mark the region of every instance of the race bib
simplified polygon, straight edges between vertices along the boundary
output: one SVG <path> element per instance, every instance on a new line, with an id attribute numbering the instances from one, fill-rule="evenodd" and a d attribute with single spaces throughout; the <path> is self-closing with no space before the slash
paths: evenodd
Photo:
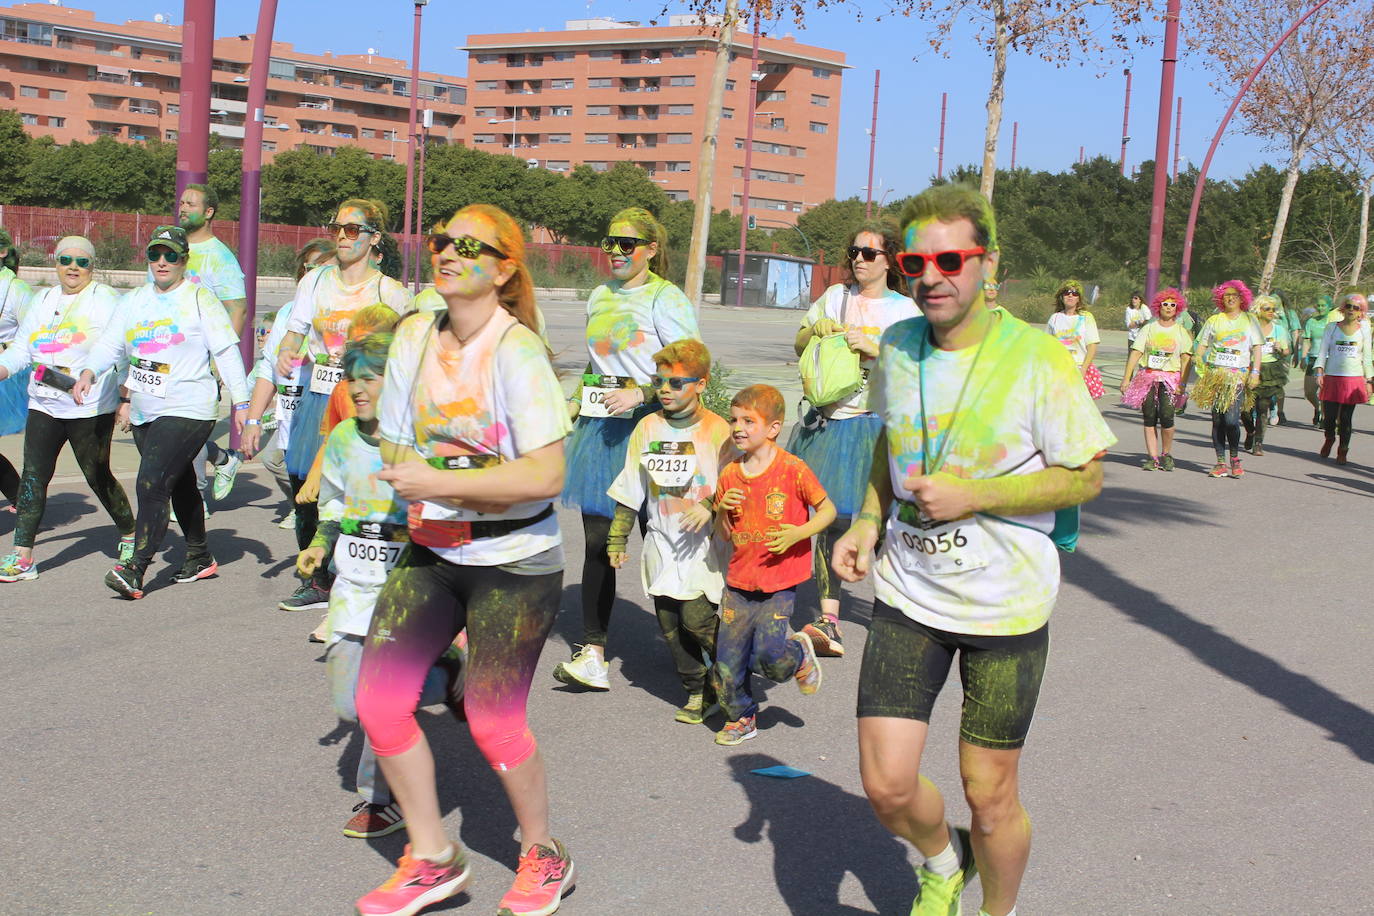
<path id="1" fill-rule="evenodd" d="M 384 584 L 388 573 L 396 564 L 408 541 L 408 534 L 405 526 L 363 522 L 358 525 L 357 534 L 341 534 L 336 544 L 334 555 L 335 568 L 340 576 L 355 584 L 377 586 Z"/>
<path id="2" fill-rule="evenodd" d="M 278 393 L 277 410 L 279 414 L 292 414 L 297 407 L 304 392 L 304 385 L 278 385 L 277 389 Z"/>
<path id="3" fill-rule="evenodd" d="M 310 384 L 310 392 L 318 394 L 331 395 L 335 387 L 343 378 L 343 368 L 327 364 L 315 364 L 312 369 Z"/>
<path id="4" fill-rule="evenodd" d="M 154 397 L 163 398 L 167 396 L 171 367 L 167 364 L 136 358 L 131 360 L 125 385 L 127 390 Z"/>
<path id="5" fill-rule="evenodd" d="M 1244 351 L 1237 349 L 1214 347 L 1212 351 L 1211 363 L 1213 367 L 1232 369 L 1243 369 L 1247 367 L 1249 362 L 1248 354 Z"/>
<path id="6" fill-rule="evenodd" d="M 1333 345 L 1338 358 L 1347 359 L 1353 358 L 1357 355 L 1358 341 L 1354 340 L 1336 340 Z"/>
<path id="7" fill-rule="evenodd" d="M 633 377 L 591 374 L 583 374 L 580 416 L 599 418 L 615 416 L 629 418 L 629 411 L 622 414 L 611 414 L 604 403 L 605 397 L 613 392 L 638 387 Z"/>
<path id="8" fill-rule="evenodd" d="M 1173 354 L 1165 351 L 1153 350 L 1146 355 L 1146 365 L 1148 369 L 1157 370 L 1163 370 L 1167 369 L 1169 361 Z"/>
<path id="9" fill-rule="evenodd" d="M 691 483 L 696 474 L 697 462 L 693 443 L 689 441 L 656 441 L 649 444 L 649 450 L 641 456 L 641 464 L 657 486 L 664 489 L 685 487 Z"/>
<path id="10" fill-rule="evenodd" d="M 898 564 L 908 572 L 920 575 L 947 575 L 967 572 L 989 566 L 985 536 L 976 519 L 970 518 L 949 522 L 938 522 L 930 519 L 910 505 L 902 505 L 892 524 L 892 537 L 888 540 L 895 550 Z"/>

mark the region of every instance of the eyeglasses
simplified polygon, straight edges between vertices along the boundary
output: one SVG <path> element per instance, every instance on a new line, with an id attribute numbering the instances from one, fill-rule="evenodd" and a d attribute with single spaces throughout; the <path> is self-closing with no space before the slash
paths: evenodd
<path id="1" fill-rule="evenodd" d="M 896 255 L 897 265 L 901 273 L 909 277 L 922 277 L 926 271 L 927 263 L 932 263 L 940 273 L 946 276 L 956 274 L 963 269 L 966 259 L 970 257 L 985 254 L 985 248 L 977 247 L 972 249 L 943 251 L 931 254 L 925 254 L 904 252 Z"/>
<path id="2" fill-rule="evenodd" d="M 57 262 L 62 266 L 69 266 L 74 263 L 81 269 L 88 269 L 91 263 L 91 259 L 86 257 L 79 257 L 67 255 L 58 255 Z"/>
<path id="3" fill-rule="evenodd" d="M 156 263 L 159 259 L 163 259 L 169 264 L 177 264 L 182 254 L 168 249 L 160 247 L 147 252 L 147 258 L 150 263 Z"/>
<path id="4" fill-rule="evenodd" d="M 651 383 L 656 390 L 662 388 L 666 383 L 674 392 L 680 392 L 686 385 L 701 381 L 701 377 L 666 377 L 656 374 L 651 376 Z"/>
<path id="5" fill-rule="evenodd" d="M 601 250 L 608 254 L 618 251 L 621 255 L 630 255 L 638 246 L 651 244 L 649 240 L 641 238 L 628 236 L 605 236 L 600 243 Z"/>
<path id="6" fill-rule="evenodd" d="M 452 245 L 457 256 L 469 259 L 476 259 L 484 252 L 504 261 L 508 256 L 494 247 L 471 236 L 454 237 L 441 233 L 428 235 L 427 242 L 427 247 L 432 254 L 439 255 Z"/>
<path id="7" fill-rule="evenodd" d="M 361 233 L 375 234 L 378 230 L 365 224 L 352 223 L 342 224 L 336 222 L 329 224 L 326 228 L 336 237 L 341 231 L 347 240 L 356 240 Z"/>
<path id="8" fill-rule="evenodd" d="M 863 260 L 867 262 L 873 262 L 878 256 L 888 254 L 885 250 L 868 247 L 858 246 L 849 246 L 847 250 L 848 260 L 853 261 L 862 256 Z"/>

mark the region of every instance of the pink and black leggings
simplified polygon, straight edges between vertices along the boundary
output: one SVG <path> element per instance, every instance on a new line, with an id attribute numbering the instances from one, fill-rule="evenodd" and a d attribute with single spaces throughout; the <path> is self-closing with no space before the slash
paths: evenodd
<path id="1" fill-rule="evenodd" d="M 525 576 L 500 567 L 462 566 L 449 563 L 424 547 L 412 543 L 389 576 L 379 598 L 365 642 L 356 693 L 358 716 L 378 757 L 405 753 L 422 737 L 414 715 L 427 674 L 462 629 L 467 629 L 469 653 L 464 704 L 473 740 L 494 769 L 507 771 L 526 761 L 537 748 L 526 718 L 527 697 L 540 655 L 557 614 L 562 586 L 562 571 Z"/>

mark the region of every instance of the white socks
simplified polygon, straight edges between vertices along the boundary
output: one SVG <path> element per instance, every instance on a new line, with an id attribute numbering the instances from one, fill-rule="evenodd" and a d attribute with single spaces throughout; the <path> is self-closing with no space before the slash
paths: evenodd
<path id="1" fill-rule="evenodd" d="M 963 851 L 956 845 L 961 842 L 955 829 L 949 828 L 950 842 L 943 851 L 926 859 L 925 868 L 937 875 L 947 878 L 954 876 L 959 870 L 960 853 Z"/>

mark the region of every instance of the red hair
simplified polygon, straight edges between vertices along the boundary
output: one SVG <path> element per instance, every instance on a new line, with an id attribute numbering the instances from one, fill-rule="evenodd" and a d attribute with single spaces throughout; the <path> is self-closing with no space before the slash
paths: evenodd
<path id="1" fill-rule="evenodd" d="M 1159 317 L 1161 305 L 1166 299 L 1174 299 L 1177 303 L 1176 315 L 1180 315 L 1187 311 L 1188 306 L 1185 294 L 1177 288 L 1171 287 L 1157 292 L 1151 301 L 1149 307 L 1154 317 Z"/>
<path id="2" fill-rule="evenodd" d="M 653 355 L 655 366 L 665 366 L 680 365 L 693 375 L 703 379 L 710 375 L 711 357 L 705 345 L 700 341 L 687 338 L 669 344 Z"/>
<path id="3" fill-rule="evenodd" d="M 1214 304 L 1217 310 L 1221 310 L 1224 294 L 1229 289 L 1235 289 L 1242 298 L 1241 311 L 1248 312 L 1253 300 L 1253 294 L 1243 281 L 1236 279 L 1226 281 L 1214 288 L 1212 293 Z"/>
<path id="4" fill-rule="evenodd" d="M 731 406 L 754 411 L 768 423 L 783 422 L 785 418 L 785 402 L 780 392 L 772 386 L 764 384 L 755 384 L 741 390 L 732 399 Z"/>

